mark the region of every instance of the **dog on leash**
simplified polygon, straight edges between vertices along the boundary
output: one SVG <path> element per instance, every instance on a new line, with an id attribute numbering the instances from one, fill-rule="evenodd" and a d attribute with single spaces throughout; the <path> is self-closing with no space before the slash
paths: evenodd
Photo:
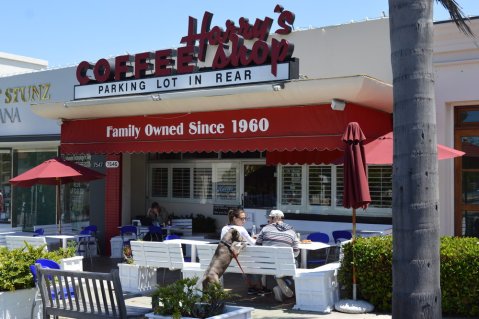
<path id="1" fill-rule="evenodd" d="M 205 273 L 204 278 L 202 282 L 203 290 L 211 283 L 219 283 L 219 280 L 224 273 L 234 257 L 239 255 L 240 251 L 246 246 L 246 244 L 237 229 L 231 228 L 223 237 L 217 247 L 210 263 Z"/>

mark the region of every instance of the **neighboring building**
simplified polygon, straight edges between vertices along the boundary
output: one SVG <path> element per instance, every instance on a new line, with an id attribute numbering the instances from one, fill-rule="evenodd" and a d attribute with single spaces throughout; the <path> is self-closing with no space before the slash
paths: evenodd
<path id="1" fill-rule="evenodd" d="M 33 213 L 33 207 L 39 208 L 47 205 L 51 209 L 48 203 L 54 203 L 54 191 L 49 193 L 46 189 L 24 190 L 19 190 L 17 198 L 22 198 L 23 215 L 16 220 L 11 218 L 12 198 L 11 188 L 8 181 L 18 172 L 31 167 L 35 160 L 51 154 L 56 154 L 59 143 L 59 127 L 54 120 L 48 120 L 33 114 L 30 110 L 30 104 L 49 100 L 49 84 L 48 73 L 32 73 L 38 70 L 45 69 L 48 65 L 47 61 L 0 52 L 0 199 L 0 222 L 5 223 L 13 222 L 14 226 L 33 221 L 29 212 Z"/>
<path id="2" fill-rule="evenodd" d="M 91 61 L 80 64 L 78 70 L 71 68 L 40 72 L 51 79 L 52 94 L 50 99 L 30 106 L 35 113 L 55 121 L 61 120 L 61 154 L 107 174 L 105 180 L 93 182 L 79 190 L 72 187 L 64 199 L 66 219 L 70 221 L 90 221 L 98 225 L 106 240 L 118 234 L 118 226 L 144 215 L 151 202 L 156 201 L 170 213 L 177 216 L 199 214 L 216 217 L 219 227 L 226 222 L 227 207 L 243 206 L 251 217 L 248 225 L 266 223 L 265 213 L 274 207 L 285 211 L 288 222 L 301 232 L 325 231 L 351 228 L 351 210 L 342 208 L 342 167 L 335 164 L 342 153 L 341 135 L 348 121 L 358 121 L 369 141 L 392 130 L 392 93 L 388 18 L 350 24 L 298 31 L 268 39 L 273 49 L 282 38 L 295 45 L 293 55 L 278 65 L 278 72 L 273 76 L 273 66 L 263 61 L 257 66 L 211 69 L 217 46 L 207 46 L 205 61 L 197 63 L 202 73 L 185 69 L 189 63 L 178 65 L 178 74 L 160 75 L 168 69 L 168 60 L 188 59 L 188 48 L 182 45 L 175 56 L 166 51 L 136 56 L 138 65 L 131 64 L 132 72 L 127 66 L 134 57 L 119 57 L 117 63 L 118 81 L 111 79 L 107 71 L 114 61 Z M 464 145 L 454 144 L 454 106 L 478 106 L 479 93 L 471 88 L 460 94 L 459 87 L 471 87 L 476 83 L 478 50 L 473 40 L 464 37 L 451 22 L 437 23 L 435 59 L 437 73 L 438 143 L 462 149 Z M 462 172 L 467 175 L 468 205 L 473 194 L 477 173 L 468 170 L 473 163 L 469 153 L 461 159 L 441 161 L 439 181 L 441 222 L 441 233 L 446 235 L 463 234 L 475 223 L 472 206 L 455 207 L 453 192 L 454 179 Z M 388 165 L 372 165 L 368 167 L 371 192 L 373 201 L 367 211 L 358 210 L 358 229 L 381 230 L 391 227 L 392 166 Z M 479 128 L 474 107 L 468 114 L 467 126 Z M 157 75 L 149 74 L 148 56 L 156 66 L 165 63 Z M 479 20 L 471 19 L 473 29 L 479 34 Z M 249 48 L 262 45 L 254 39 L 246 42 Z M 462 211 L 467 211 L 467 219 L 462 219 Z M 99 82 L 85 83 L 95 77 Z M 257 50 L 258 58 L 265 51 Z M 477 142 L 468 138 L 468 145 Z M 456 86 L 453 93 L 448 86 Z M 456 208 L 456 222 L 453 217 Z"/>
<path id="3" fill-rule="evenodd" d="M 48 62 L 44 60 L 21 56 L 7 53 L 3 52 L 0 52 L 0 76 L 30 72 L 36 70 L 40 70 L 48 68 Z"/>
<path id="4" fill-rule="evenodd" d="M 434 52 L 434 64 L 436 76 L 435 86 L 437 111 L 438 142 L 466 152 L 463 157 L 455 160 L 440 161 L 439 165 L 440 217 L 441 232 L 450 235 L 462 235 L 479 237 L 479 91 L 476 86 L 479 81 L 479 43 L 477 39 L 468 37 L 458 30 L 455 24 L 449 21 L 435 23 Z M 475 34 L 479 34 L 479 17 L 471 18 L 471 27 Z"/>

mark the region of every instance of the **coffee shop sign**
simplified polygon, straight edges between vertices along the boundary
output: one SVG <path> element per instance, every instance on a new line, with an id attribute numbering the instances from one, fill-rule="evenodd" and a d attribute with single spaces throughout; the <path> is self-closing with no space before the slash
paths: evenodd
<path id="1" fill-rule="evenodd" d="M 270 72 L 276 77 L 279 64 L 290 60 L 294 50 L 294 45 L 284 39 L 271 39 L 270 43 L 267 42 L 274 20 L 268 17 L 256 19 L 253 25 L 248 19 L 243 17 L 239 19 L 238 26 L 231 20 L 225 21 L 225 28 L 218 26 L 211 27 L 213 14 L 205 11 L 199 32 L 197 28 L 198 22 L 196 18 L 190 16 L 188 24 L 188 34 L 180 39 L 184 46 L 176 49 L 166 49 L 153 52 L 145 52 L 132 55 L 124 55 L 115 57 L 114 61 L 103 58 L 94 63 L 84 61 L 79 64 L 76 71 L 76 76 L 80 85 L 139 79 L 149 77 L 158 77 L 192 73 L 202 71 L 197 66 L 196 61 L 205 62 L 208 47 L 214 46 L 216 51 L 211 66 L 206 66 L 207 69 L 220 70 L 241 67 L 264 65 L 270 65 Z M 276 21 L 279 27 L 273 32 L 279 35 L 286 35 L 291 33 L 295 15 L 277 4 L 273 11 L 278 15 Z M 245 40 L 253 41 L 250 47 L 245 46 Z"/>

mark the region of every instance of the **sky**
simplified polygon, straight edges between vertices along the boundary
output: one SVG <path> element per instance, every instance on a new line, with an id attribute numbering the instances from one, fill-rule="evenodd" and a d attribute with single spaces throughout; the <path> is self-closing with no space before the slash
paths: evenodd
<path id="1" fill-rule="evenodd" d="M 178 47 L 181 39 L 188 31 L 188 16 L 196 17 L 200 26 L 204 11 L 213 12 L 212 26 L 224 27 L 225 21 L 231 19 L 237 23 L 240 17 L 249 18 L 251 23 L 257 18 L 270 17 L 274 19 L 279 15 L 273 11 L 277 3 L 295 14 L 294 29 L 302 29 L 312 27 L 321 27 L 379 18 L 388 14 L 388 0 L 247 0 L 234 1 L 216 0 L 190 0 L 174 1 L 152 0 L 137 1 L 115 0 L 86 0 L 78 1 L 50 0 L 44 1 L 26 0 L 2 1 L 0 17 L 0 28 L 2 35 L 0 39 L 0 51 L 23 56 L 46 60 L 51 68 L 75 65 L 82 61 L 96 62 L 99 58 L 107 58 L 128 53 L 132 54 Z M 457 0 L 467 16 L 479 16 L 479 0 Z M 439 4 L 434 5 L 434 21 L 449 20 L 447 13 Z"/>

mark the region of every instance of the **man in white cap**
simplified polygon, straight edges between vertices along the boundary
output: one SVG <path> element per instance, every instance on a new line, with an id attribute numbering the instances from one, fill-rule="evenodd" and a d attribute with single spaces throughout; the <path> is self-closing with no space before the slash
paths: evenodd
<path id="1" fill-rule="evenodd" d="M 258 236 L 256 241 L 256 245 L 273 246 L 292 247 L 295 257 L 299 256 L 300 251 L 298 247 L 299 241 L 296 235 L 296 233 L 292 226 L 283 222 L 284 215 L 281 210 L 272 210 L 268 216 L 268 225 L 264 226 Z M 291 279 L 285 278 L 276 278 L 278 285 L 273 288 L 274 295 L 276 300 L 282 302 L 284 294 L 287 297 L 292 297 L 294 294 L 291 286 L 293 282 Z"/>

